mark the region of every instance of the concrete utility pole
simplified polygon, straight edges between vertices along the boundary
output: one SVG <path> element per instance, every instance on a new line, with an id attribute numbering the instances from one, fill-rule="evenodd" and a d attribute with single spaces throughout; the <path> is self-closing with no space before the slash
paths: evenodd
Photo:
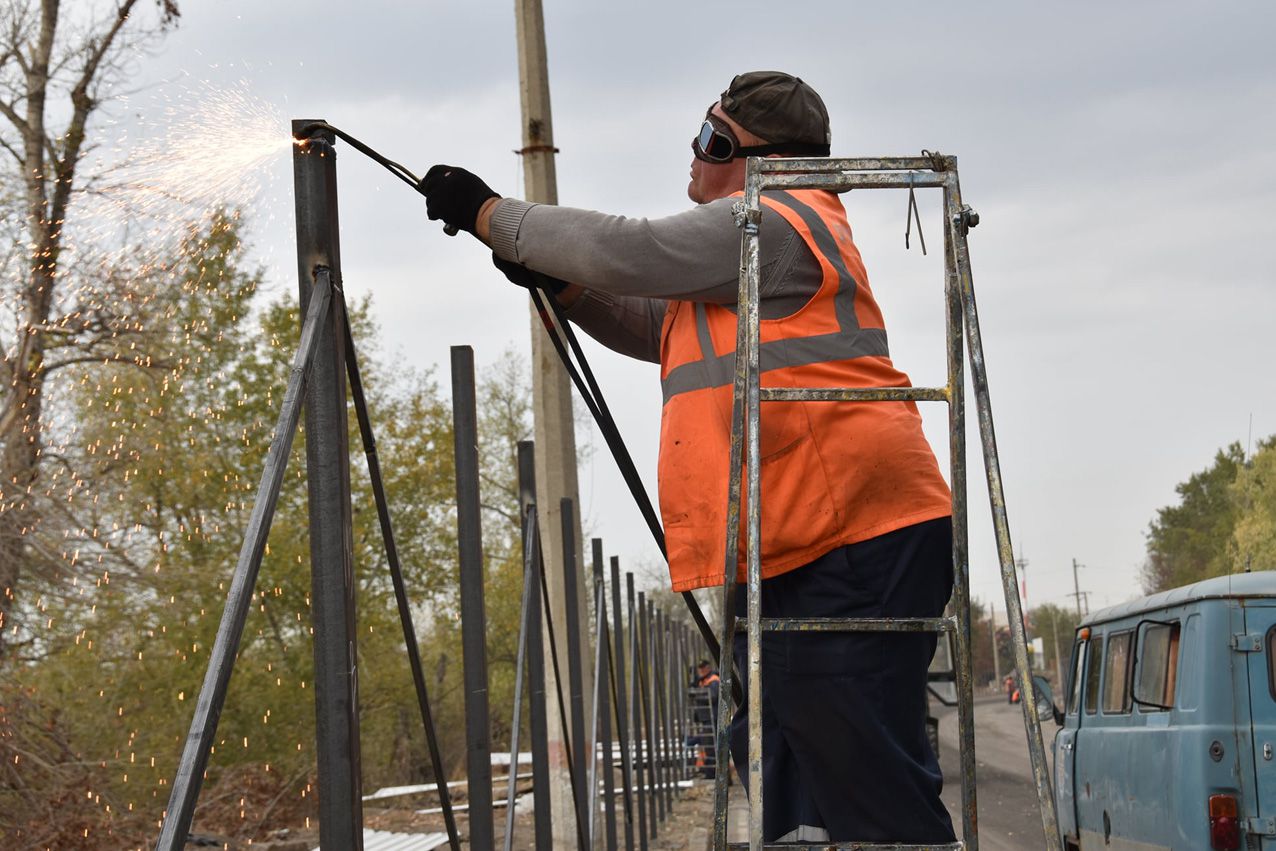
<path id="1" fill-rule="evenodd" d="M 534 430 L 538 516 L 546 563 L 552 623 L 567 624 L 562 571 L 556 567 L 563 563 L 561 500 L 568 497 L 579 514 L 579 497 L 570 382 L 533 307 L 531 314 Z M 557 193 L 545 35 L 541 0 L 515 0 L 516 28 L 520 81 L 525 200 L 556 205 Z M 566 737 L 557 712 L 547 712 L 554 840 L 554 847 L 568 847 L 576 844 L 575 814 L 564 744 Z M 551 701 L 558 685 L 554 681 L 552 659 L 546 659 L 546 695 Z M 566 636 L 559 636 L 559 671 L 567 671 Z M 577 610 L 586 611 L 586 582 L 579 582 L 577 587 Z M 589 647 L 589 638 L 581 618 L 580 647 Z M 592 693 L 592 682 L 583 682 L 582 691 L 587 703 Z M 584 717 L 590 717 L 590 706 L 585 705 Z M 579 517 L 572 520 L 579 531 Z M 584 743 L 572 743 L 578 750 Z M 583 540 L 578 531 L 574 539 Z M 546 655 L 551 652 L 545 641 Z"/>

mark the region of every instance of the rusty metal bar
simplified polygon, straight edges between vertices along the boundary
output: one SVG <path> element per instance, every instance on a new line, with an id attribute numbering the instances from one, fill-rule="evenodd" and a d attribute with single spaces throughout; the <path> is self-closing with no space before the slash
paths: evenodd
<path id="1" fill-rule="evenodd" d="M 747 212 L 743 227 L 744 253 L 742 275 L 745 298 L 737 307 L 737 315 L 746 329 L 744 356 L 737 348 L 737 360 L 745 361 L 746 473 L 747 478 L 746 533 L 748 653 L 748 760 L 750 815 L 749 820 L 749 845 L 752 851 L 760 851 L 764 840 L 764 803 L 762 723 L 762 704 L 761 585 L 761 539 L 760 516 L 761 501 L 760 404 L 760 246 L 759 233 L 760 213 L 760 179 L 756 175 L 745 183 L 745 204 L 748 211 L 759 210 L 756 218 Z"/>
<path id="2" fill-rule="evenodd" d="M 521 729 L 524 676 L 528 642 L 532 618 L 532 607 L 538 604 L 538 589 L 535 583 L 536 554 L 539 547 L 534 503 L 524 516 L 523 535 L 523 586 L 520 610 L 516 655 L 513 716 L 511 726 L 510 758 L 506 798 L 506 816 L 503 839 L 503 851 L 511 851 L 513 843 L 518 769 L 519 742 Z"/>
<path id="3" fill-rule="evenodd" d="M 317 329 L 328 317 L 331 295 L 330 275 L 325 268 L 318 271 L 300 339 L 267 455 L 219 626 L 210 653 L 209 664 L 175 776 L 156 845 L 156 851 L 181 851 L 186 845 L 213 740 L 224 703 L 248 612 L 252 605 L 255 585 L 305 396 L 305 389 L 318 340 Z"/>
<path id="4" fill-rule="evenodd" d="M 906 388 L 774 388 L 761 388 L 759 396 L 761 402 L 779 401 L 802 402 L 829 401 L 931 401 L 946 402 L 950 400 L 947 388 L 912 387 Z"/>
<path id="5" fill-rule="evenodd" d="M 929 172 L 934 170 L 936 160 L 928 156 L 906 157 L 828 158 L 769 158 L 757 160 L 752 170 L 760 174 L 795 173 L 817 174 L 860 171 L 869 172 L 896 171 L 916 171 Z M 945 172 L 956 168 L 955 157 L 939 156 L 939 163 Z"/>
<path id="6" fill-rule="evenodd" d="M 956 633 L 956 658 L 962 810 L 962 837 L 969 851 L 979 851 L 973 694 L 973 681 L 970 626 L 968 503 L 967 480 L 963 322 L 960 289 L 953 250 L 952 229 L 945 215 L 945 280 L 947 364 L 948 387 L 952 395 L 949 408 L 950 473 L 953 515 L 952 525 L 953 547 L 954 603 L 958 625 Z M 945 188 L 945 206 L 949 191 Z"/>
<path id="7" fill-rule="evenodd" d="M 885 172 L 880 173 L 824 174 L 810 174 L 802 173 L 774 174 L 759 176 L 757 185 L 760 191 L 779 189 L 820 189 L 839 192 L 851 189 L 896 188 L 941 188 L 950 184 L 952 175 L 914 172 Z"/>
<path id="8" fill-rule="evenodd" d="M 586 738 L 583 699 L 583 682 L 580 619 L 577 591 L 577 567 L 578 559 L 576 533 L 577 525 L 573 499 L 564 496 L 560 501 L 561 539 L 563 551 L 563 588 L 569 690 L 568 699 L 570 726 L 571 755 L 573 767 L 574 810 L 578 824 L 578 833 L 587 839 L 589 819 L 587 811 L 589 792 L 583 785 L 586 781 L 586 759 L 589 744 Z"/>
<path id="9" fill-rule="evenodd" d="M 637 595 L 639 634 L 640 638 L 638 652 L 635 658 L 635 667 L 640 673 L 640 695 L 645 738 L 645 752 L 649 790 L 648 799 L 650 836 L 654 839 L 659 836 L 659 825 L 665 818 L 663 799 L 659 788 L 660 778 L 656 753 L 654 710 L 652 693 L 650 610 L 645 592 L 639 591 Z"/>
<path id="10" fill-rule="evenodd" d="M 1016 666 L 1016 679 L 1021 695 L 1029 696 L 1033 693 L 1024 626 L 993 421 L 987 375 L 966 238 L 967 212 L 961 202 L 960 192 L 955 180 L 952 189 L 946 195 L 946 210 L 953 233 L 953 252 L 961 287 L 967 343 L 984 459 L 984 463 Z M 1038 794 L 1047 851 L 1056 851 L 1062 847 L 1039 719 L 1036 712 L 1036 700 L 1021 700 L 1034 779 Z"/>

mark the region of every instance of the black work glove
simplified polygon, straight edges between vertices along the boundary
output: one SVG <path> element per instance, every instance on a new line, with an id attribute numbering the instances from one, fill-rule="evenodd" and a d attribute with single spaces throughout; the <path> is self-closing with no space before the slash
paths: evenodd
<path id="1" fill-rule="evenodd" d="M 476 175 L 460 167 L 439 164 L 431 167 L 419 184 L 418 189 L 427 199 L 427 217 L 432 220 L 442 220 L 447 224 L 474 234 L 477 216 L 481 207 L 488 199 L 501 197 Z"/>
<path id="2" fill-rule="evenodd" d="M 493 252 L 492 260 L 495 267 L 502 272 L 511 283 L 527 289 L 546 288 L 554 295 L 559 294 L 567 287 L 567 283 L 557 278 L 535 272 L 515 262 L 501 259 Z"/>

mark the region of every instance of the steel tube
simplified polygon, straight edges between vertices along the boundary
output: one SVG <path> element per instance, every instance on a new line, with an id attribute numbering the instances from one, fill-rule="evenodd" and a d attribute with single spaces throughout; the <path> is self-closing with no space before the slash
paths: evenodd
<path id="1" fill-rule="evenodd" d="M 1034 780 L 1037 788 L 1047 850 L 1056 851 L 1062 847 L 1039 719 L 1036 712 L 1036 701 L 1026 698 L 1033 694 L 1021 603 L 1019 597 L 1015 567 L 992 415 L 989 389 L 964 226 L 955 224 L 961 219 L 961 202 L 959 189 L 954 186 L 948 197 L 947 213 L 953 228 L 954 256 L 961 289 L 967 341 L 990 502 L 1015 657 L 1017 685 L 1025 699 L 1021 701 Z"/>
<path id="2" fill-rule="evenodd" d="M 207 764 L 248 612 L 253 603 L 255 585 L 300 415 L 321 324 L 325 322 L 330 308 L 331 282 L 326 268 L 318 273 L 275 428 L 227 597 L 227 602 L 210 652 L 209 663 L 175 776 L 156 846 L 157 851 L 181 851 L 185 847 Z"/>
<path id="3" fill-rule="evenodd" d="M 818 174 L 794 173 L 759 175 L 757 185 L 760 190 L 791 189 L 821 189 L 831 191 L 840 191 L 855 189 L 941 188 L 949 184 L 951 178 L 946 174 L 904 172 L 880 173 Z"/>
<path id="4" fill-rule="evenodd" d="M 745 208 L 758 216 L 746 222 L 744 229 L 745 258 L 742 269 L 747 295 L 743 305 L 737 307 L 747 333 L 743 359 L 737 349 L 737 361 L 744 359 L 746 372 L 745 393 L 747 480 L 747 516 L 746 539 L 748 642 L 748 757 L 750 810 L 749 840 L 752 851 L 760 851 L 763 841 L 764 811 L 762 717 L 761 631 L 759 623 L 761 617 L 760 440 L 760 380 L 759 365 L 760 331 L 759 292 L 760 262 L 759 229 L 760 216 L 760 182 L 756 174 L 746 182 Z"/>
<path id="5" fill-rule="evenodd" d="M 759 396 L 761 402 L 783 401 L 800 402 L 841 401 L 948 401 L 948 392 L 946 388 L 929 388 L 925 387 L 905 388 L 780 388 L 761 388 Z"/>
<path id="6" fill-rule="evenodd" d="M 359 426 L 384 545 L 418 704 L 450 845 L 453 851 L 460 851 L 460 841 L 439 747 L 437 732 L 432 715 L 408 597 L 402 571 L 375 444 L 375 439 L 364 392 L 348 316 L 343 320 L 348 380 Z"/>
<path id="7" fill-rule="evenodd" d="M 927 156 L 909 157 L 822 158 L 763 158 L 750 165 L 760 174 L 798 173 L 817 174 L 863 171 L 870 172 L 893 171 L 909 171 L 932 173 L 935 161 Z M 940 157 L 945 171 L 955 170 L 956 164 L 954 157 Z"/>
<path id="8" fill-rule="evenodd" d="M 633 574 L 626 572 L 626 583 L 628 610 L 629 658 L 630 662 L 628 696 L 632 735 L 634 746 L 635 780 L 637 791 L 638 826 L 639 842 L 641 851 L 647 851 L 649 838 L 648 827 L 648 797 L 647 783 L 649 775 L 644 766 L 644 752 L 643 741 L 645 734 L 642 709 L 639 696 L 641 689 L 641 663 L 639 643 L 640 630 Z"/>
<path id="9" fill-rule="evenodd" d="M 639 644 L 635 659 L 635 668 L 639 671 L 640 695 L 644 735 L 648 785 L 648 796 L 650 837 L 654 839 L 659 836 L 659 825 L 664 819 L 664 805 L 659 789 L 659 774 L 656 752 L 655 729 L 651 691 L 650 634 L 649 612 L 645 592 L 639 591 L 637 595 L 637 620 L 639 627 Z"/>
<path id="10" fill-rule="evenodd" d="M 623 636 L 627 635 L 624 629 L 623 612 L 621 605 L 620 588 L 619 557 L 613 556 L 610 561 L 610 581 L 616 640 L 614 644 L 614 681 L 617 687 L 616 706 L 617 733 L 620 744 L 624 817 L 625 851 L 634 851 L 634 799 L 632 754 L 630 748 L 633 739 L 630 726 L 631 713 L 628 708 L 628 690 L 625 668 L 625 657 Z"/>
<path id="11" fill-rule="evenodd" d="M 476 401 L 473 350 L 467 346 L 453 346 L 451 350 L 451 372 L 453 404 L 462 639 L 466 722 L 466 745 L 469 828 L 471 848 L 494 848 L 489 711 L 484 590 Z"/>
<path id="12" fill-rule="evenodd" d="M 341 276 L 334 139 L 329 131 L 320 131 L 305 145 L 293 146 L 299 293 L 303 315 L 311 297 L 316 267 L 329 268 L 334 292 L 326 320 L 319 328 L 316 356 L 307 388 L 305 411 L 306 454 L 311 574 L 311 609 L 320 844 L 330 847 L 362 849 L 362 811 L 352 525 L 344 344 L 344 305 L 340 296 Z M 296 133 L 303 122 L 293 122 Z"/>
<path id="13" fill-rule="evenodd" d="M 538 544 L 535 531 L 523 527 L 523 575 L 524 579 L 520 609 L 516 655 L 515 676 L 509 769 L 506 798 L 504 837 L 503 845 L 504 851 L 511 851 L 513 844 L 518 767 L 518 761 L 525 665 L 532 606 L 538 597 L 536 585 L 529 580 L 534 579 L 535 549 Z"/>
<path id="14" fill-rule="evenodd" d="M 596 673 L 594 711 L 599 724 L 598 734 L 601 751 L 603 782 L 605 848 L 609 851 L 617 851 L 617 834 L 614 780 L 614 765 L 610 691 L 611 675 L 611 634 L 606 605 L 606 588 L 604 578 L 602 539 L 594 538 L 592 542 L 594 595 L 597 628 L 595 632 L 598 645 L 599 663 Z"/>
<path id="15" fill-rule="evenodd" d="M 581 832 L 586 830 L 589 820 L 587 809 L 588 792 L 583 787 L 586 776 L 586 756 L 588 744 L 585 734 L 580 616 L 578 601 L 577 548 L 574 502 L 565 496 L 560 502 L 561 529 L 563 552 L 563 589 L 565 601 L 565 630 L 567 639 L 571 750 L 576 780 L 575 788 L 575 811 Z"/>
<path id="16" fill-rule="evenodd" d="M 529 610 L 528 639 L 529 730 L 531 741 L 533 784 L 533 810 L 535 826 L 535 848 L 550 849 L 553 843 L 550 788 L 551 778 L 548 747 L 546 690 L 544 664 L 542 602 L 538 590 L 543 569 L 536 504 L 534 443 L 522 440 L 517 446 L 517 461 L 520 508 L 524 541 L 533 540 L 531 572 L 525 580 L 532 587 L 532 598 Z"/>
<path id="17" fill-rule="evenodd" d="M 970 851 L 978 851 L 978 816 L 972 675 L 970 671 L 971 650 L 969 585 L 968 504 L 963 325 L 960 290 L 953 248 L 952 222 L 945 212 L 945 284 L 948 387 L 951 393 L 949 412 L 950 472 L 953 514 L 953 564 L 955 609 L 959 627 L 956 632 L 959 745 L 962 782 L 962 837 Z M 945 189 L 945 211 L 949 205 L 949 191 Z"/>

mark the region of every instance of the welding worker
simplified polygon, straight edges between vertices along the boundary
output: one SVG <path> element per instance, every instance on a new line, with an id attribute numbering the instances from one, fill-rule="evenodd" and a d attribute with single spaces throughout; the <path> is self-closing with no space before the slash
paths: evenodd
<path id="1" fill-rule="evenodd" d="M 643 219 L 502 198 L 476 176 L 456 166 L 434 165 L 422 181 L 429 216 L 470 232 L 492 248 L 495 262 L 515 284 L 530 285 L 529 269 L 553 279 L 550 288 L 572 322 L 616 352 L 660 364 L 663 398 L 658 485 L 674 591 L 720 584 L 723 577 L 740 240 L 732 209 L 743 192 L 747 156 L 828 156 L 831 137 L 826 106 L 810 85 L 786 73 L 765 71 L 739 74 L 705 112 L 693 139 L 688 196 L 697 206 L 665 218 Z M 762 616 L 767 617 L 932 617 L 941 615 L 952 589 L 951 499 L 912 402 L 771 402 L 761 414 Z M 936 644 L 933 633 L 768 633 L 763 640 L 764 841 L 953 842 L 952 823 L 940 799 L 942 776 L 925 734 L 927 669 Z M 910 379 L 890 361 L 884 324 L 838 194 L 810 189 L 763 192 L 760 218 L 762 386 L 905 386 Z M 747 717 L 742 706 L 732 724 L 732 754 L 738 768 L 747 765 Z M 736 669 L 747 675 L 744 636 L 735 642 Z M 745 582 L 744 547 L 739 548 L 737 582 Z M 739 616 L 744 617 L 744 585 L 736 593 Z"/>

